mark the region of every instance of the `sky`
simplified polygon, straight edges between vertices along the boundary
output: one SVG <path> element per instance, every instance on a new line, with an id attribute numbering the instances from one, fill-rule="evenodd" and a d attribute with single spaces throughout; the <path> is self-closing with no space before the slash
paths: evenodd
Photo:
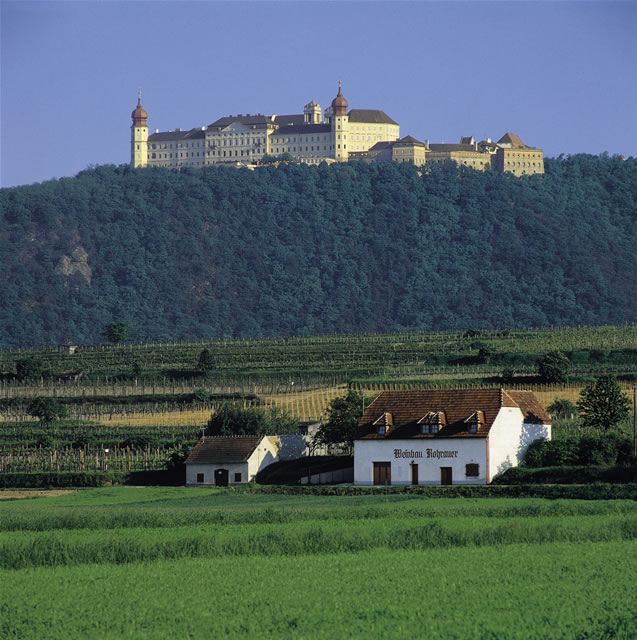
<path id="1" fill-rule="evenodd" d="M 92 165 L 129 163 L 131 114 L 140 88 L 151 132 L 206 126 L 221 116 L 251 113 L 299 113 L 312 98 L 325 109 L 337 93 L 339 79 L 350 108 L 381 109 L 400 124 L 400 134 L 434 142 L 458 142 L 461 136 L 498 139 L 506 132 L 517 133 L 527 145 L 544 149 L 545 157 L 582 153 L 637 156 L 637 2 L 590 1 L 570 2 L 458 2 L 339 0 L 269 1 L 58 1 L 0 0 L 0 186 L 7 187 L 71 176 Z"/>

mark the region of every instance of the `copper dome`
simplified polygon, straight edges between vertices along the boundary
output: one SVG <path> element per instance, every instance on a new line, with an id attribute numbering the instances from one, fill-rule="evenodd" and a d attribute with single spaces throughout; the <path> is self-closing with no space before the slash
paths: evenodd
<path id="1" fill-rule="evenodd" d="M 347 101 L 342 94 L 341 87 L 341 81 L 339 81 L 339 87 L 337 96 L 333 100 L 331 104 L 333 111 L 334 115 L 345 115 L 348 105 Z"/>
<path id="2" fill-rule="evenodd" d="M 135 124 L 141 124 L 145 125 L 148 118 L 148 114 L 142 106 L 141 101 L 141 96 L 139 96 L 138 101 L 137 107 L 131 112 L 131 117 Z M 143 123 L 139 122 L 143 120 Z"/>

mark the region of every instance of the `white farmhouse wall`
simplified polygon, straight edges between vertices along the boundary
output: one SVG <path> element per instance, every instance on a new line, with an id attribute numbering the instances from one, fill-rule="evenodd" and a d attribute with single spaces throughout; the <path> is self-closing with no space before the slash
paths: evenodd
<path id="1" fill-rule="evenodd" d="M 235 473 L 241 473 L 241 484 L 249 481 L 248 461 L 243 463 L 219 464 L 192 463 L 186 465 L 186 483 L 189 485 L 215 485 L 214 474 L 217 469 L 224 469 L 228 471 L 228 485 L 239 484 L 235 482 Z M 197 482 L 197 474 L 204 473 L 203 483 Z"/>
<path id="2" fill-rule="evenodd" d="M 249 482 L 253 480 L 258 472 L 274 462 L 278 461 L 278 447 L 276 438 L 264 437 L 246 462 L 234 463 L 190 463 L 186 465 L 186 484 L 191 485 L 214 485 L 214 474 L 217 469 L 224 469 L 228 471 L 228 484 L 230 485 Z M 197 481 L 197 476 L 200 472 L 204 474 L 203 483 Z M 241 473 L 240 483 L 235 481 L 235 473 Z"/>
<path id="3" fill-rule="evenodd" d="M 412 463 L 418 465 L 418 485 L 441 485 L 441 467 L 451 467 L 453 484 L 487 484 L 487 441 L 483 438 L 446 438 L 442 439 L 377 440 L 356 440 L 354 446 L 354 485 L 372 485 L 374 480 L 373 476 L 374 462 L 391 462 L 391 485 L 407 485 L 412 483 Z M 466 464 L 479 464 L 479 473 L 478 477 L 466 477 Z"/>
<path id="4" fill-rule="evenodd" d="M 489 481 L 512 466 L 517 466 L 522 462 L 529 444 L 537 438 L 551 438 L 551 430 L 550 425 L 524 423 L 522 411 L 518 408 L 502 407 L 490 430 L 489 437 Z"/>
<path id="5" fill-rule="evenodd" d="M 253 480 L 257 473 L 261 470 L 274 462 L 278 461 L 278 449 L 275 438 L 264 437 L 248 460 L 248 465 L 249 481 Z"/>

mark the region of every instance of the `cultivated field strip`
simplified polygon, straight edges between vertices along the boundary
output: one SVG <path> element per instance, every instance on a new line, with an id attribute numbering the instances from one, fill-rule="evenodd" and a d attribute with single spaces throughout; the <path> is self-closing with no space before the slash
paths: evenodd
<path id="1" fill-rule="evenodd" d="M 195 495 L 195 505 L 176 507 L 171 499 L 107 506 L 56 507 L 54 498 L 44 505 L 41 498 L 22 505 L 23 510 L 5 502 L 0 507 L 0 568 L 13 570 L 31 567 L 101 563 L 122 564 L 188 557 L 261 556 L 287 556 L 358 552 L 381 548 L 391 551 L 530 543 L 535 544 L 608 542 L 637 539 L 637 505 L 632 501 L 584 502 L 505 499 L 501 501 L 471 500 L 465 502 L 397 497 L 382 503 L 384 496 L 322 499 L 315 507 L 308 497 L 261 497 L 270 503 L 267 507 L 257 507 L 254 499 L 233 498 L 223 494 Z M 72 504 L 76 496 L 66 496 L 66 502 Z"/>
<path id="2" fill-rule="evenodd" d="M 39 357 L 45 360 L 52 369 L 84 371 L 86 375 L 103 375 L 102 384 L 117 373 L 128 371 L 137 362 L 143 362 L 145 369 L 168 373 L 177 370 L 196 370 L 198 356 L 203 349 L 209 349 L 215 364 L 215 376 L 219 378 L 240 376 L 244 383 L 257 385 L 266 380 L 277 379 L 277 385 L 296 380 L 296 384 L 310 384 L 324 376 L 323 385 L 329 378 L 376 375 L 386 369 L 406 367 L 402 374 L 425 374 L 463 373 L 456 366 L 437 367 L 435 357 L 453 354 L 469 354 L 478 349 L 478 344 L 488 344 L 493 353 L 516 353 L 539 354 L 552 350 L 570 351 L 583 350 L 611 351 L 637 348 L 637 326 L 618 327 L 592 327 L 519 330 L 385 334 L 202 341 L 193 343 L 167 343 L 107 346 L 103 345 L 83 346 L 73 355 L 60 355 L 55 348 L 37 349 L 18 352 L 0 352 L 0 371 L 11 371 L 17 358 Z M 487 365 L 474 366 L 472 371 L 484 374 L 494 371 L 494 367 Z M 80 380 L 78 384 L 90 386 L 92 382 Z M 592 368 L 585 365 L 582 371 Z"/>

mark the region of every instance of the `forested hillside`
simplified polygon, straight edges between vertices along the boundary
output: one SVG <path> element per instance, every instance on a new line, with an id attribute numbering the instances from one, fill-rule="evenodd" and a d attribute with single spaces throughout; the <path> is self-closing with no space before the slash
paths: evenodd
<path id="1" fill-rule="evenodd" d="M 637 319 L 637 160 L 580 155 L 546 162 L 546 175 L 522 178 L 443 165 L 421 172 L 412 166 L 389 163 L 374 165 L 352 164 L 312 167 L 291 164 L 248 171 L 219 167 L 181 171 L 105 166 L 89 169 L 72 178 L 0 191 L 0 301 L 0 347 L 100 342 L 105 323 L 125 320 L 135 341 L 250 336 L 623 323 Z"/>

